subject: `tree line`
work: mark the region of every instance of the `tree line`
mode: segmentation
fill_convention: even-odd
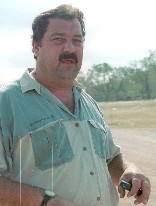
[[[147,56],[140,60],[131,62],[129,66],[113,67],[107,63],[98,64],[91,67],[85,75],[82,71],[78,76],[78,81],[83,84],[85,89],[96,101],[100,102],[107,101],[105,102],[112,101],[118,101],[139,100],[143,100],[156,99],[156,51],[149,50]]]

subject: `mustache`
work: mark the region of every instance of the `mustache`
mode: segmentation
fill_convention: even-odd
[[[78,61],[78,59],[75,53],[63,52],[65,53],[62,53],[59,57],[59,61],[62,61],[64,59],[73,59],[75,62],[76,64]]]

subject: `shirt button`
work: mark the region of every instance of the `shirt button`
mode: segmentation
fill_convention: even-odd
[[[91,170],[90,175],[94,175],[94,172],[92,171]]]
[[[78,127],[79,125],[79,123],[77,121],[75,124],[75,127]]]
[[[83,150],[86,151],[87,149],[87,147],[83,147]]]
[[[100,199],[100,197],[97,197],[97,201],[101,200]]]

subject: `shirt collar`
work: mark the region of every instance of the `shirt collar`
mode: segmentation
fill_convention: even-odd
[[[80,90],[84,89],[83,88],[83,85],[76,80],[74,80],[74,86]]]
[[[37,90],[35,91],[39,94],[41,94],[41,84],[36,81],[31,74],[31,72],[35,69],[31,68],[28,68],[24,73],[20,79],[20,82],[22,93],[26,93],[28,91],[33,90]],[[83,89],[83,85],[81,84],[76,80],[75,79],[73,85],[81,91]]]
[[[30,68],[26,70],[20,79],[20,82],[22,93],[26,93],[28,91],[32,90],[36,90],[36,91],[39,95],[41,92],[41,85],[31,76],[30,72],[31,72],[34,70]]]

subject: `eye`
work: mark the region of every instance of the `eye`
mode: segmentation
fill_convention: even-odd
[[[78,46],[82,46],[83,42],[82,39],[78,39],[77,38],[73,39],[73,41],[74,45]]]
[[[56,45],[64,43],[66,41],[62,38],[59,37],[51,39],[52,42],[54,42],[54,44],[58,44]]]

